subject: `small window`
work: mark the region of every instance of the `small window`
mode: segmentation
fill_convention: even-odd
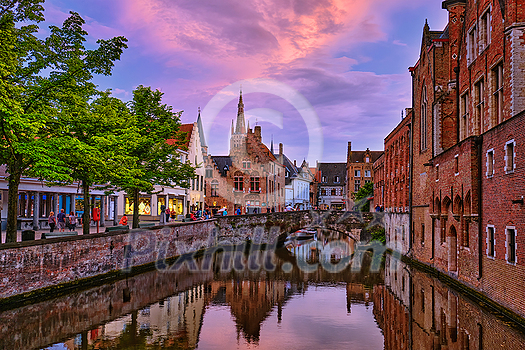
[[[436,168],[436,181],[439,181],[439,175],[440,177],[439,170],[439,165],[436,165],[435,170]]]
[[[260,190],[260,178],[257,176],[254,176],[250,177],[250,191],[253,192],[259,192]]]
[[[503,63],[499,63],[492,71],[493,93],[493,98],[492,96],[493,101],[494,117],[494,121],[497,125],[503,121]]]
[[[506,166],[505,169],[506,173],[510,173],[514,172],[515,164],[514,165],[515,151],[515,144],[514,140],[513,140],[506,142],[505,153],[505,162]]]
[[[355,177],[361,177],[361,173],[360,170],[355,170],[354,173]]]
[[[477,133],[482,135],[484,128],[484,80],[480,79],[475,85],[475,89],[476,107],[475,105],[476,119]]]
[[[491,226],[487,226],[487,255],[490,257],[494,258],[495,256],[495,230],[494,226],[490,225]]]
[[[354,189],[355,192],[358,192],[360,188],[360,180],[355,180]]]
[[[458,175],[459,173],[459,155],[456,155],[454,161],[454,169],[455,175]]]
[[[211,184],[211,196],[214,197],[218,196],[218,189],[219,185],[217,180],[213,180]]]
[[[327,180],[326,176],[323,176],[322,178],[322,182],[325,183],[327,182]]]
[[[495,150],[491,149],[487,151],[486,158],[486,170],[487,168],[486,176],[490,178],[491,177],[494,175],[494,151]]]
[[[423,222],[421,225],[421,246],[424,246],[425,240],[425,225]]]
[[[368,157],[366,157],[365,162],[368,163],[370,162],[370,158]]]
[[[371,177],[371,170],[366,170],[364,171],[365,177]]]
[[[491,18],[490,9],[489,9],[481,16],[480,23],[479,40],[480,38],[480,51],[484,50],[490,43],[491,39],[491,26],[490,21],[491,23]]]
[[[340,181],[340,177],[339,176],[335,176],[334,178],[334,182],[337,183],[341,182]]]
[[[475,59],[477,55],[477,30],[475,26],[468,32],[467,45],[467,64],[471,64]]]
[[[465,139],[468,135],[468,131],[469,107],[469,96],[468,92],[464,94],[463,94],[460,99],[460,113],[461,117],[460,122],[460,140],[461,140]]]
[[[506,258],[509,263],[514,264],[516,263],[516,232],[515,227],[507,227],[506,232],[507,230],[507,241],[506,243],[507,247]]]
[[[243,169],[251,169],[251,162],[249,161],[243,161]]]
[[[207,167],[205,173],[205,177],[208,178],[212,178],[213,176],[213,169],[211,167]]]

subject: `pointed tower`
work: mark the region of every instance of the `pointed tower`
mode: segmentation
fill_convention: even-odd
[[[238,111],[235,126],[235,131],[233,128],[233,120],[232,123],[232,134],[230,140],[230,156],[234,150],[242,149],[245,143],[246,133],[247,135],[245,124],[244,109],[244,105],[242,95],[242,90],[240,90],[240,94],[238,106]]]
[[[203,156],[205,156],[207,155],[207,146],[203,129],[202,121],[201,116],[201,111],[199,106],[198,111],[197,125],[200,138],[201,152],[202,150]]]

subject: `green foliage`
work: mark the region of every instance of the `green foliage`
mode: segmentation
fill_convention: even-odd
[[[124,152],[134,158],[135,163],[131,166],[135,172],[132,177],[116,177],[111,180],[112,184],[121,189],[126,191],[133,202],[138,202],[138,196],[139,192],[153,193],[155,185],[170,187],[175,186],[189,187],[188,179],[195,177],[195,170],[188,162],[184,163],[180,161],[178,149],[183,148],[185,136],[180,131],[180,116],[182,112],[173,112],[172,107],[161,103],[163,93],[157,90],[153,91],[150,87],[140,85],[133,92],[133,99],[130,104],[130,117],[125,128],[126,142],[123,142]],[[138,227],[138,206],[134,204],[133,227]]]
[[[370,203],[368,200],[369,197],[373,196],[373,184],[374,183],[370,182],[363,185],[355,195],[356,203],[359,209],[363,212],[369,212],[370,210]]]
[[[386,236],[385,229],[383,226],[379,225],[375,225],[369,229],[369,231],[371,235],[371,241],[378,241],[382,243],[382,244],[386,244]]]
[[[61,27],[52,26],[50,35],[44,39],[37,38],[35,34],[38,29],[37,23],[43,20],[42,0],[20,0],[18,1],[0,1],[0,161],[7,166],[9,186],[7,241],[14,241],[16,237],[16,221],[18,188],[22,174],[29,176],[61,182],[70,182],[75,180],[71,169],[61,155],[71,149],[79,150],[86,147],[70,137],[69,124],[63,124],[63,116],[69,113],[72,119],[80,116],[86,109],[86,102],[96,94],[95,86],[91,81],[94,74],[110,74],[114,61],[118,59],[126,46],[126,38],[120,37],[98,41],[98,48],[91,50],[85,49],[84,44],[87,34],[82,28],[84,21],[77,13],[72,12]]]

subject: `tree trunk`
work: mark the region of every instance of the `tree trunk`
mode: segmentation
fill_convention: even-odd
[[[82,183],[83,193],[84,214],[83,212],[83,235],[88,235],[90,232],[90,228],[91,214],[90,216],[91,207],[89,189],[89,184],[85,181],[83,179]]]
[[[132,228],[139,228],[139,191],[138,189],[134,189],[133,192],[133,223]]]
[[[17,238],[17,231],[18,197],[18,191],[21,177],[20,173],[13,173],[8,176],[8,181],[9,185],[8,190],[8,207],[7,222],[6,239],[6,243],[11,242],[16,242]]]

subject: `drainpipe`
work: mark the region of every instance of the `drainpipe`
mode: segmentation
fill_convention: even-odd
[[[410,160],[409,158],[409,203],[409,248],[408,255],[410,256],[412,255],[413,239],[414,234],[413,233],[413,162],[413,128],[415,115],[414,102],[414,94],[415,78],[413,70],[411,73],[412,79],[412,107],[411,120],[409,124],[408,124],[410,132],[409,145],[410,148],[409,153]]]
[[[482,167],[482,144],[483,136],[481,135],[477,138],[477,142],[478,162],[477,166],[478,170],[478,213],[478,282],[483,277],[482,262],[483,237],[482,220]]]

